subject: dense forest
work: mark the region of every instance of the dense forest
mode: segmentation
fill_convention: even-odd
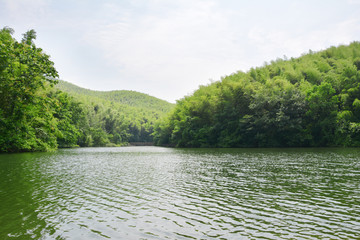
[[[159,99],[155,97],[150,96],[146,94],[133,91],[122,90],[108,91],[96,91],[83,88],[80,87],[68,82],[60,80],[56,86],[59,90],[68,93],[76,97],[80,98],[85,96],[90,99],[92,98],[97,99],[99,98],[113,102],[119,103],[144,110],[146,109],[157,112],[158,114],[163,115],[162,113],[168,113],[175,105],[163,100]]]
[[[278,59],[261,67],[253,68],[246,72],[238,72],[223,78],[219,81],[200,88],[191,95],[185,97],[177,102],[176,106],[169,116],[161,121],[155,128],[154,139],[158,145],[170,145],[180,147],[309,147],[332,146],[360,146],[360,42],[354,42],[347,46],[332,47],[326,50],[318,52],[310,52],[298,58],[284,59]]]
[[[31,30],[23,34],[23,38],[19,43],[13,36],[13,29],[6,27],[0,30],[0,152],[49,151],[59,147],[90,146],[117,146],[124,145],[130,142],[151,142],[154,123],[173,108],[173,104],[147,95],[131,91],[121,91],[103,92],[86,90],[65,82],[57,80],[58,74],[49,55],[35,45],[36,32]]]
[[[181,99],[174,105],[151,96],[133,91],[94,91],[82,88],[58,79],[58,74],[49,55],[35,45],[36,33],[33,29],[25,33],[21,41],[17,41],[13,36],[13,29],[6,27],[0,30],[0,152],[49,151],[59,147],[116,146],[126,145],[130,142],[154,142],[158,145],[182,147],[309,147],[332,146],[360,146],[360,42],[354,42],[347,46],[332,47],[326,50],[318,52],[310,51],[299,58],[279,59],[245,72],[240,71],[200,88],[192,94]]]
[[[166,101],[141,93],[133,91],[97,91],[85,89],[64,81],[59,80],[55,88],[71,96],[72,99],[81,103],[83,108],[89,121],[85,126],[92,126],[108,135],[108,142],[104,134],[103,143],[97,142],[94,146],[112,145],[111,143],[119,144],[131,142],[152,142],[153,126],[158,119],[165,117],[168,112],[175,106]],[[87,134],[92,137],[95,134]],[[82,143],[80,146],[84,146]]]

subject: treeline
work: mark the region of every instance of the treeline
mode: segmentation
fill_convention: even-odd
[[[50,57],[34,44],[36,33],[33,29],[22,35],[23,39],[19,42],[12,37],[13,29],[6,27],[0,30],[0,152],[49,151],[59,147],[90,146],[118,146],[126,144],[131,141],[138,142],[149,142],[153,140],[152,135],[154,122],[165,114],[172,108],[172,104],[146,95],[142,99],[147,102],[142,104],[140,100],[131,104],[124,102],[108,99],[106,97],[78,94],[73,91],[65,92],[54,87],[58,82],[58,74]],[[61,82],[62,86],[75,89],[76,86]],[[141,95],[141,93],[130,92],[125,94],[129,100],[132,94]],[[148,106],[152,102],[157,102],[158,106],[154,107]],[[113,95],[105,93],[103,95],[108,96]]]
[[[89,98],[93,97],[95,98],[99,98],[113,102],[120,103],[129,106],[139,108],[143,110],[150,109],[162,115],[162,113],[168,113],[175,105],[168,102],[146,94],[133,91],[122,90],[106,91],[98,91],[86,89],[75,85],[65,81],[60,80],[56,87],[60,90],[68,93],[77,97],[86,96]]]
[[[59,81],[55,88],[67,93],[74,101],[81,102],[89,123],[85,126],[91,126],[97,129],[97,132],[102,132],[108,134],[108,142],[105,137],[102,137],[101,145],[98,141],[94,146],[108,145],[112,143],[117,144],[132,142],[153,142],[153,137],[152,135],[155,122],[164,117],[175,105],[145,94],[133,91],[97,91],[85,89],[64,81]],[[95,135],[90,133],[87,136]],[[81,144],[79,146],[85,146]]]
[[[262,67],[254,68],[245,73],[239,72],[223,78],[219,81],[206,86],[202,86],[192,95],[179,100],[174,110],[156,126],[154,139],[158,145],[171,145],[179,147],[309,147],[332,146],[360,146],[360,42],[354,42],[347,46],[332,47],[320,52],[311,52],[296,59],[278,59]]]

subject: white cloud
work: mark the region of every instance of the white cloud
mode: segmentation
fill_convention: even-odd
[[[353,5],[360,5],[360,0],[347,0],[347,3]]]
[[[6,11],[10,12],[7,15],[13,18],[23,19],[27,19],[29,21],[35,21],[40,18],[47,14],[46,10],[49,4],[49,0],[3,0]]]
[[[87,34],[86,39],[102,49],[109,62],[117,66],[119,73],[123,78],[121,84],[131,86],[141,87],[145,90],[161,84],[176,91],[171,92],[165,97],[168,99],[181,97],[195,89],[200,84],[208,83],[209,78],[219,79],[221,75],[237,70],[235,64],[241,51],[234,46],[234,32],[229,28],[228,19],[223,12],[217,11],[216,5],[209,1],[182,5],[175,9],[173,8],[163,9],[163,12],[155,14],[151,13],[139,17],[127,11],[127,15],[115,23],[98,25],[95,30]],[[163,89],[161,95],[166,96]]]
[[[301,19],[306,12],[306,6],[293,19],[285,20],[284,17],[290,17],[289,13],[283,16],[278,16],[279,10],[274,16],[270,13],[266,16],[270,21],[256,21],[256,16],[249,19],[253,22],[246,22],[249,13],[242,11],[239,5],[237,10],[224,8],[219,1],[173,1],[153,0],[146,3],[139,1],[132,1],[132,5],[125,8],[117,5],[104,5],[101,11],[108,12],[112,17],[113,21],[96,21],[84,37],[92,46],[100,48],[108,62],[117,68],[119,78],[111,87],[116,88],[138,89],[167,99],[179,98],[191,92],[201,84],[208,83],[209,79],[218,80],[221,76],[229,74],[238,70],[246,70],[251,67],[260,65],[265,61],[269,61],[284,56],[295,57],[310,50],[320,50],[331,46],[352,41],[358,37],[357,33],[360,25],[357,18],[350,19],[331,25],[327,19],[316,18],[318,25],[312,26],[312,21]],[[274,24],[285,22],[281,25]],[[290,4],[292,9],[296,7]]]
[[[292,29],[285,31],[270,28],[253,27],[248,33],[248,37],[249,39],[257,49],[255,58],[265,61],[273,60],[284,55],[295,57],[307,52],[310,49],[317,51],[325,49],[331,46],[337,46],[341,44],[347,44],[360,38],[360,18],[355,19],[350,19],[331,25],[327,25],[316,28],[315,26],[312,29],[299,31],[296,29]]]
[[[310,49],[317,51],[333,45],[345,44],[355,40],[360,40],[359,0],[335,1],[267,1],[263,0],[251,1],[191,0],[136,0],[126,1],[106,0],[102,1],[40,0],[0,0],[0,22],[14,28],[17,34],[33,28],[38,32],[37,44],[51,54],[62,78],[85,87],[100,90],[124,89],[140,91],[165,99],[173,101],[197,89],[198,85],[208,83],[209,79],[218,80],[221,76],[230,74],[238,70],[245,70],[284,55],[291,57],[297,57]]]

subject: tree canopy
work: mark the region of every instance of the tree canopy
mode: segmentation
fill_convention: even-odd
[[[347,46],[332,47],[326,50],[318,52],[311,51],[301,57],[288,60],[278,59],[261,67],[251,69],[245,73],[240,71],[225,77],[218,81],[206,86],[202,86],[190,96],[186,96],[177,102],[176,106],[172,112],[156,126],[154,136],[156,143],[160,145],[171,145],[181,147],[284,147],[323,146],[360,146],[360,42],[354,42]]]
[[[53,150],[58,147],[91,146],[118,146],[128,144],[128,142],[153,142],[153,124],[160,118],[164,116],[173,108],[173,104],[167,102],[148,95],[130,91],[121,91],[103,92],[87,90],[65,82],[57,80],[58,74],[49,55],[35,45],[36,32],[31,30],[23,34],[23,38],[19,43],[12,35],[15,30],[6,27],[0,30],[0,152],[47,151]]]
[[[49,55],[35,45],[36,34],[34,30],[27,31],[20,42],[13,37],[14,29],[6,27],[0,30],[0,152],[49,151],[58,147],[91,146],[119,146],[134,142],[155,142],[159,145],[167,145],[181,147],[309,147],[332,146],[360,146],[360,42],[354,42],[347,46],[332,47],[323,51],[317,52],[310,51],[299,58],[278,59],[261,67],[253,68],[246,72],[236,72],[206,86],[201,86],[192,94],[181,99],[174,105],[151,96],[133,91],[112,91],[108,92],[88,90],[58,79],[58,74]]]
[[[54,63],[50,60],[50,56],[43,52],[41,48],[37,48],[33,42],[36,37],[35,31],[31,30],[24,34],[24,37],[21,42],[16,41],[12,36],[14,31],[6,27],[0,30],[0,134],[0,151],[50,150],[56,146],[56,124],[52,115],[51,107],[52,103],[46,96],[45,88],[56,83],[55,78],[59,75],[54,67]]]
[[[100,134],[103,136],[94,138],[99,140],[94,142],[95,146],[100,146],[125,143],[130,142],[153,142],[153,126],[158,119],[165,117],[168,112],[175,106],[163,100],[141,93],[133,91],[96,91],[82,88],[70,83],[60,80],[55,87],[60,90],[68,94],[77,101],[81,102],[87,116],[88,121],[87,125],[89,129],[82,131],[86,133],[87,137],[92,139],[96,136]],[[83,143],[79,146],[88,146]]]

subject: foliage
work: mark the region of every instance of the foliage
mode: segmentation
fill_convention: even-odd
[[[73,97],[76,101],[81,102],[85,110],[88,121],[86,130],[84,130],[83,141],[78,145],[83,146],[103,146],[111,144],[124,144],[128,142],[152,142],[153,138],[152,134],[154,124],[161,118],[165,116],[174,106],[174,105],[163,100],[145,94],[132,91],[111,91],[107,92],[90,90],[82,88],[70,83],[61,80],[55,87],[60,90],[65,92]],[[85,139],[91,139],[91,144],[87,143]]]
[[[0,32],[0,151],[29,151],[34,150],[41,151],[53,149],[57,146],[56,139],[56,122],[52,114],[51,105],[46,96],[44,90],[47,85],[56,83],[56,80],[51,80],[58,76],[53,64],[48,55],[43,52],[41,48],[37,48],[33,42],[36,36],[35,32],[31,30],[25,34],[21,42],[16,41],[11,35],[14,31],[9,28],[3,28]]]
[[[131,141],[142,142],[152,142],[153,124],[173,108],[173,104],[147,95],[131,91],[121,91],[103,92],[87,90],[65,82],[61,80],[58,88],[53,87],[60,82],[55,79],[59,76],[50,58],[42,49],[35,46],[36,31],[32,30],[25,33],[21,42],[16,41],[12,36],[14,30],[6,27],[0,30],[0,152],[47,151],[53,150],[58,147],[117,146],[126,144]]]
[[[179,100],[171,113],[155,126],[154,139],[158,145],[171,145],[181,147],[290,147],[313,146],[360,146],[360,42],[354,42],[347,46],[332,47],[324,51],[316,53],[312,51],[300,58],[287,60],[278,59],[261,67],[250,69],[247,73],[239,72],[223,78],[219,81],[206,86],[202,86],[191,95]]]
[[[6,27],[0,30],[0,152],[49,151],[58,147],[91,146],[118,146],[133,142],[149,142],[154,141],[158,144],[182,147],[284,147],[321,146],[360,146],[360,42],[354,42],[347,46],[332,47],[324,51],[318,52],[311,51],[299,58],[287,60],[279,59],[261,67],[251,69],[247,72],[237,72],[207,86],[202,86],[190,96],[186,96],[174,105],[148,95],[132,91],[115,91],[107,92],[87,90],[66,82],[56,80],[58,74],[50,57],[35,45],[36,32],[31,30],[23,34],[23,39],[19,42],[12,37],[13,29]]]
[[[122,90],[110,91],[96,91],[83,88],[80,87],[65,81],[60,80],[56,87],[62,91],[66,92],[72,95],[79,96],[86,96],[89,98],[93,97],[95,99],[99,98],[110,102],[119,103],[124,105],[138,108],[143,109],[149,109],[157,112],[164,113],[168,113],[172,109],[174,105],[164,100],[159,99],[155,97],[150,96],[146,94],[133,91]]]

